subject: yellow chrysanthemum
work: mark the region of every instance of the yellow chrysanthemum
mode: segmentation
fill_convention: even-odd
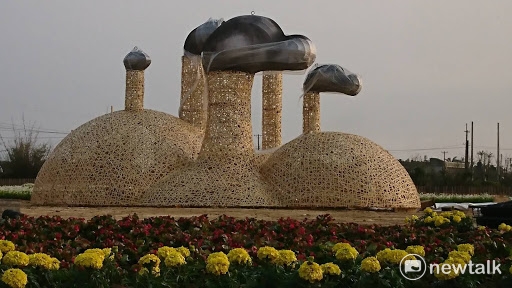
[[[3,264],[9,266],[18,266],[23,267],[28,265],[29,263],[29,259],[28,255],[22,252],[16,251],[9,251],[3,256],[2,261]]]
[[[509,269],[510,274],[512,274],[512,265]]]
[[[478,230],[486,230],[486,226],[478,226]]]
[[[191,253],[189,249],[185,247],[181,246],[181,247],[176,248],[177,251],[182,254],[182,256],[186,258],[187,257],[189,257]]]
[[[427,216],[424,220],[424,222],[428,224],[429,223],[434,222],[434,218],[430,217],[432,216]]]
[[[278,253],[279,251],[278,257],[272,262],[274,263],[281,266],[286,266],[290,265],[296,261],[298,261],[294,252],[290,250],[279,250]]]
[[[36,267],[40,267],[46,269],[50,269],[53,261],[51,257],[49,255],[42,253],[36,253],[28,255],[29,259],[29,265]]]
[[[28,282],[28,278],[25,272],[24,272],[20,269],[15,268],[13,269],[9,269],[4,272],[1,279],[2,281],[3,282],[13,288],[24,288]]]
[[[84,253],[77,255],[74,261],[74,264],[80,267],[97,269],[101,269],[103,266],[104,257],[105,257],[103,253],[94,253],[88,252],[90,253]]]
[[[412,255],[409,255],[408,251],[398,249],[392,250],[388,248],[385,249],[380,251],[379,251],[376,256],[379,262],[381,262],[393,264],[399,264],[403,260],[401,259],[408,260],[413,260],[417,259]]]
[[[462,219],[460,216],[453,216],[452,220],[456,223],[460,223]]]
[[[379,262],[385,262],[387,261],[388,253],[392,252],[390,251],[392,250],[388,248],[384,248],[386,249],[380,251],[376,254],[376,258],[377,258]]]
[[[359,253],[358,252],[355,248],[351,247],[340,248],[336,253],[336,259],[343,261],[348,261],[356,259]]]
[[[499,230],[504,232],[508,232],[512,230],[512,226],[508,225],[504,223],[501,223],[498,227]]]
[[[456,258],[461,260],[466,263],[469,263],[471,259],[471,255],[469,253],[460,251],[450,251],[448,257],[451,258]]]
[[[425,256],[425,251],[423,246],[415,245],[411,246],[408,246],[405,251],[409,253],[410,254],[416,254],[423,257]]]
[[[321,266],[318,264],[314,262],[307,261],[302,264],[298,270],[299,276],[301,278],[310,282],[311,283],[322,280],[323,276],[323,272]]]
[[[160,268],[158,267],[153,267],[152,269],[151,267],[152,274],[155,276],[160,276]],[[146,268],[141,268],[140,272],[139,270],[139,275],[144,275],[149,274],[149,270]]]
[[[10,251],[14,251],[15,249],[15,244],[13,242],[6,240],[0,240],[0,252],[2,252],[4,254]]]
[[[445,265],[449,265],[450,268],[448,273],[444,273],[444,272],[441,265],[433,269],[434,275],[437,279],[442,280],[448,280],[453,279],[459,276],[460,270],[458,269],[453,269],[453,266],[458,266],[459,264],[462,269],[466,264],[462,259],[458,258],[448,258],[442,263]]]
[[[433,212],[433,210],[429,207],[428,207],[424,209],[424,213],[429,214]]]
[[[106,258],[110,256],[111,252],[111,248],[105,248],[101,249],[97,248],[90,248],[92,249],[88,249],[82,253],[97,253],[103,255],[104,258]],[[109,258],[113,259],[113,257],[111,257]]]
[[[339,275],[341,274],[341,270],[338,265],[332,263],[332,262],[328,262],[330,263],[327,263],[320,265],[322,269],[323,274],[330,275]]]
[[[380,271],[381,267],[381,266],[378,259],[375,257],[368,257],[364,259],[363,259],[361,263],[361,270],[366,271],[364,272],[374,273]]]
[[[58,270],[60,269],[60,265],[61,261],[56,258],[52,257],[51,260],[50,265],[48,269],[51,270]]]
[[[332,252],[335,254],[341,249],[343,248],[347,248],[352,247],[349,243],[339,243],[335,244],[332,248]]]
[[[246,250],[242,248],[235,248],[231,250],[230,250],[228,254],[227,255],[228,259],[231,263],[244,264],[251,264],[252,260],[250,256]]]
[[[453,214],[455,216],[457,216],[461,218],[465,218],[466,216],[466,214],[464,212],[460,211],[456,210],[458,211],[454,211]]]
[[[216,252],[209,255],[206,262],[207,262],[206,268],[208,272],[213,274],[216,275],[225,274],[228,272],[230,263],[228,258],[227,255],[222,252]]]
[[[162,247],[158,248],[157,253],[158,257],[162,259],[166,259],[171,253],[177,252],[176,248],[165,246]]]
[[[416,221],[420,218],[416,215],[412,215],[411,218],[412,221]]]
[[[138,264],[142,267],[143,267],[139,272],[140,275],[143,275],[149,272],[148,268],[152,268],[152,274],[158,276],[160,271],[159,264],[160,266],[161,261],[156,254],[147,254],[145,255],[139,259]]]
[[[435,226],[438,227],[446,223],[450,223],[450,220],[449,219],[442,216],[438,216],[434,218]]]
[[[185,258],[182,254],[177,251],[175,251],[168,254],[168,255],[164,262],[167,267],[175,267],[180,266],[186,264]]]
[[[461,252],[466,252],[470,255],[473,256],[474,254],[474,246],[471,244],[460,244],[457,246],[457,250]]]
[[[453,216],[452,212],[445,211],[447,212],[443,212],[439,214],[441,216],[447,218],[449,218]]]
[[[274,260],[279,256],[279,252],[275,248],[266,246],[258,249],[257,256],[258,258],[262,260],[267,258],[268,259],[273,261]]]

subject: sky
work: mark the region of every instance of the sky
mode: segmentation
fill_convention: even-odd
[[[0,133],[6,140],[13,139],[8,127],[12,124],[33,123],[39,130],[67,132],[94,118],[109,112],[111,106],[116,110],[124,109],[125,70],[121,60],[136,45],[151,57],[153,63],[146,71],[145,108],[177,115],[180,95],[181,59],[185,39],[189,32],[210,18],[227,20],[233,17],[253,13],[274,19],[287,34],[302,34],[311,39],[317,48],[316,64],[338,64],[361,76],[363,83],[362,91],[355,97],[338,94],[321,95],[321,126],[323,131],[339,131],[363,136],[380,145],[398,158],[404,159],[416,156],[443,158],[442,151],[447,151],[446,157],[464,156],[465,124],[474,121],[474,151],[487,150],[496,155],[497,123],[500,122],[500,146],[504,159],[512,156],[512,103],[511,96],[512,38],[510,34],[512,27],[512,1],[438,0],[291,1],[168,1],[99,0],[77,1],[0,1]],[[299,99],[305,74],[285,72],[283,95],[283,143],[300,136],[302,130],[302,103]],[[261,133],[261,75],[256,75],[252,95],[253,134]],[[39,138],[55,145],[66,134],[40,133]]]

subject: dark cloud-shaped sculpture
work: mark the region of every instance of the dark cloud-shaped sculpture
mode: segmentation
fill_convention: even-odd
[[[203,50],[203,46],[206,41],[211,34],[223,23],[224,23],[223,19],[214,19],[210,18],[209,20],[197,27],[189,33],[185,41],[184,46],[184,50],[189,53],[197,55],[200,55]]]
[[[151,64],[151,60],[149,56],[144,52],[137,47],[134,47],[131,52],[128,53],[125,57],[123,61],[124,65],[127,70],[137,70],[141,71],[146,69]]]
[[[362,82],[359,76],[336,64],[327,64],[321,65],[312,69],[307,75],[303,85],[304,93],[311,92],[337,92],[352,96],[356,96],[362,89]]]
[[[245,15],[230,19],[217,28],[209,37],[203,47],[203,65],[207,71],[231,70],[252,73],[271,70],[281,71],[286,70],[305,70],[316,60],[316,51],[314,45],[310,39],[302,35],[292,35],[286,36],[276,22],[269,18],[255,15]]]

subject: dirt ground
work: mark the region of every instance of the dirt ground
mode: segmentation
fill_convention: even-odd
[[[19,201],[19,207],[21,212],[30,216],[53,215],[59,215],[63,217],[76,217],[89,219],[97,215],[101,215],[110,214],[117,218],[123,217],[135,213],[142,217],[162,216],[185,217],[195,216],[203,214],[207,214],[211,219],[223,214],[237,218],[243,218],[247,217],[265,220],[275,220],[281,217],[289,217],[301,220],[305,218],[311,219],[322,214],[331,214],[337,222],[352,222],[362,224],[373,224],[388,225],[403,224],[405,218],[414,214],[419,216],[423,214],[421,211],[417,212],[399,212],[377,211],[347,210],[315,210],[293,209],[250,209],[228,208],[159,208],[137,207],[71,207],[31,206],[28,201]],[[495,201],[500,202],[508,201],[510,198],[503,196],[496,196]]]

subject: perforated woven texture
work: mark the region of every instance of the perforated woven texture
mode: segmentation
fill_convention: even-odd
[[[31,199],[31,204],[42,205],[55,204],[78,205],[136,205],[148,186],[169,173],[186,165],[196,158],[200,148],[201,138],[198,130],[180,119],[162,112],[144,110],[139,112],[119,111],[101,116],[86,123],[76,129],[60,142],[43,166],[37,177]]]
[[[250,207],[279,206],[278,200],[269,193],[270,189],[263,180],[258,171],[252,136],[251,109],[251,92],[254,75],[249,73],[225,71],[208,73],[207,80],[209,93],[208,100],[208,116],[204,141],[197,160],[186,167],[169,175],[150,188],[148,193],[142,198],[141,204],[151,206],[205,206]]]
[[[375,143],[361,136],[336,132],[314,132],[304,134],[282,146],[263,163],[260,169],[261,173],[276,192],[282,195],[282,204],[286,206],[301,207],[340,207],[363,208],[375,207],[384,208],[420,208],[420,200],[414,184],[407,172],[403,167],[392,155]]]

